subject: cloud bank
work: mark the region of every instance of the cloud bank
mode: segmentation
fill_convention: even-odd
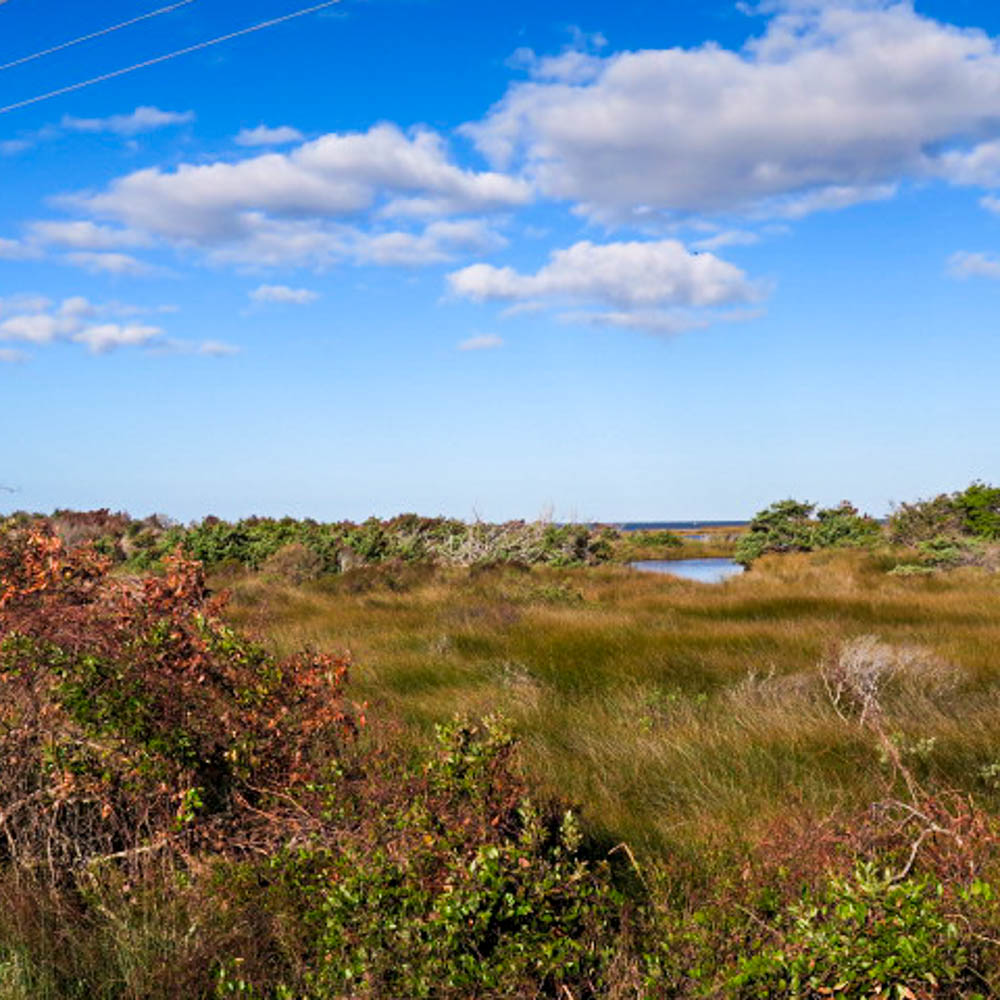
[[[485,118],[464,128],[496,169],[518,170],[549,197],[570,201],[591,218],[620,221],[658,213],[751,213],[793,216],[887,196],[906,178],[939,177],[956,182],[992,185],[1000,182],[1000,54],[995,41],[979,30],[961,29],[918,15],[908,3],[786,6],[739,52],[708,43],[699,47],[624,52],[603,57],[575,52],[529,64],[533,79],[514,85]]]

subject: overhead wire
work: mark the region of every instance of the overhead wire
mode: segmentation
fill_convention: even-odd
[[[7,70],[27,63],[93,39],[107,35],[132,25],[167,13],[195,2],[195,0],[177,0],[179,1],[122,22],[70,40],[0,65],[0,71]]]
[[[341,2],[341,0],[325,0],[325,1],[233,32],[127,66],[110,72],[1,107],[0,115],[133,72],[187,54],[300,17],[331,7]]]

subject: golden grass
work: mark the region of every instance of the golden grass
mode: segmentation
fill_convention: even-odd
[[[232,614],[286,653],[307,644],[333,650],[347,647],[354,655],[353,694],[418,731],[457,713],[503,712],[524,738],[525,764],[540,787],[578,801],[599,833],[655,854],[703,838],[748,837],[790,807],[817,812],[857,809],[886,794],[891,776],[873,732],[833,710],[818,667],[846,639],[873,633],[889,644],[919,647],[943,667],[941,685],[904,678],[886,693],[885,724],[921,778],[991,796],[979,772],[1000,756],[1000,577],[970,569],[938,577],[890,577],[884,572],[893,560],[859,551],[763,558],[748,575],[714,586],[640,573],[621,568],[405,572],[397,579],[386,568],[295,589],[257,576],[237,581]]]

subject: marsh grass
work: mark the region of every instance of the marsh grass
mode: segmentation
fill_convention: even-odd
[[[914,676],[897,678],[885,692],[884,724],[923,779],[992,799],[997,795],[979,775],[1000,757],[1000,579],[980,571],[964,570],[939,578],[886,576],[883,553],[823,552],[761,559],[747,575],[714,586],[637,573],[624,568],[440,570],[392,581],[383,576],[353,586],[318,584],[295,588],[251,577],[237,583],[233,610],[238,620],[257,626],[281,653],[305,645],[349,646],[355,662],[354,694],[404,722],[415,738],[451,715],[501,711],[510,718],[524,742],[526,765],[536,785],[581,803],[597,834],[654,857],[707,841],[747,842],[792,808],[817,816],[857,811],[893,792],[894,775],[870,730],[837,712],[824,687],[820,667],[845,641],[872,634],[888,645],[918,649],[939,664],[949,683],[936,686]]]

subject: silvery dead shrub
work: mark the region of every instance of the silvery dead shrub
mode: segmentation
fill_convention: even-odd
[[[877,722],[883,712],[885,695],[890,685],[903,686],[940,695],[954,686],[957,680],[956,670],[921,647],[892,645],[869,633],[846,640],[821,666],[821,676],[833,706],[842,717],[855,717],[860,724]]]

